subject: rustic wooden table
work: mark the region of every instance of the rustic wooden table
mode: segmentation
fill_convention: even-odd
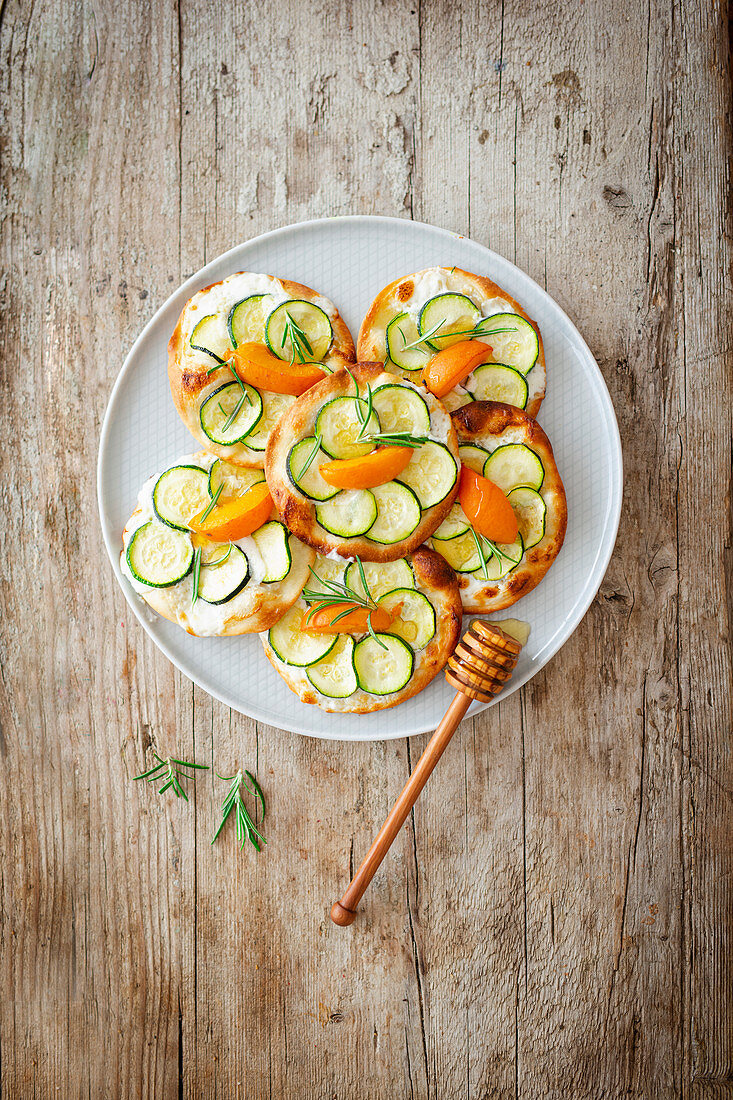
[[[730,76],[724,13],[717,2],[549,2],[243,3],[10,0],[0,4],[2,355],[4,457],[0,711],[0,1093],[5,1097],[477,1098],[481,1097],[733,1097],[730,671],[726,612],[731,576],[727,486],[730,467]],[[426,741],[336,745],[297,737],[229,712],[175,672],[131,615],[104,554],[94,498],[98,430],[113,380],[136,333],[176,285],[214,255],[261,231],[301,219],[355,212],[402,215],[467,233],[519,263],[563,305],[589,341],[612,392],[625,447],[626,493],[618,545],[600,593],[572,640],[526,689],[462,727],[365,899],[363,917],[348,931],[331,926],[327,914]],[[205,776],[189,806],[130,783],[155,746],[209,760],[216,745],[257,769],[269,803],[266,852],[209,844],[221,789]]]

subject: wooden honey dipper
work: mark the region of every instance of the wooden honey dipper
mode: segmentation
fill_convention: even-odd
[[[446,677],[449,684],[458,689],[456,694],[358,870],[340,900],[334,903],[330,915],[335,924],[349,926],[355,918],[358,904],[455,731],[473,700],[488,702],[503,688],[515,668],[521,644],[494,624],[476,620],[462,638],[448,662]]]

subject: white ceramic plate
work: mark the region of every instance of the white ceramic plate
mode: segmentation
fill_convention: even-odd
[[[101,434],[98,469],[98,494],[102,529],[115,574],[134,613],[161,650],[184,674],[220,701],[260,721],[300,733],[342,740],[376,740],[407,736],[435,728],[453,694],[441,675],[416,697],[393,709],[362,716],[330,715],[294,696],[267,661],[258,636],[198,639],[152,613],[122,577],[119,567],[120,537],[144,481],[171,460],[198,448],[174,410],[167,379],[167,343],[186,300],[198,289],[239,270],[264,272],[302,282],[332,298],[356,339],[360,323],[375,294],[391,280],[432,265],[456,266],[491,277],[515,297],[540,324],[547,362],[547,395],[538,417],[551,440],[567,493],[569,522],[564,547],[541,585],[498,618],[514,616],[530,621],[533,630],[505,696],[521,687],[550,660],[572,633],[594,598],[610,559],[618,527],[622,492],[622,458],[616,417],[602,375],[585,342],[564,312],[534,281],[508,261],[474,241],[428,225],[392,218],[353,216],[305,222],[267,233],[236,247],[211,262],[184,283],[145,326],[126,359],[112,391]]]

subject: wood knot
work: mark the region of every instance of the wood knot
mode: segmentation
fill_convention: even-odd
[[[475,619],[449,659],[446,674],[447,682],[471,698],[484,702],[490,702],[509,680],[516,665],[521,648],[521,644],[494,624]]]

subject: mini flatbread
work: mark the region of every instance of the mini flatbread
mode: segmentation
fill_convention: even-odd
[[[405,276],[388,285],[376,296],[361,325],[357,345],[358,360],[379,360],[389,370],[419,382],[421,367],[445,342],[438,342],[431,348],[424,343],[400,355],[403,345],[420,339],[420,331],[430,332],[441,319],[441,298],[450,311],[451,303],[441,296],[462,295],[471,300],[474,315],[460,321],[460,306],[455,316],[454,330],[466,330],[454,340],[472,339],[470,330],[478,319],[486,334],[481,339],[492,345],[491,329],[511,329],[511,318],[494,326],[483,319],[510,313],[523,319],[516,332],[495,332],[492,351],[464,382],[443,398],[445,405],[452,411],[474,400],[497,400],[513,404],[536,417],[545,394],[546,375],[543,342],[537,326],[515,299],[490,279],[456,268],[434,267]],[[391,360],[390,347],[397,358],[414,367],[411,371]],[[422,311],[431,302],[424,317],[423,329],[419,329]],[[503,365],[504,370],[488,370],[491,363]],[[535,351],[528,350],[527,339]]]
[[[361,363],[338,372],[312,387],[285,413],[270,435],[265,469],[271,494],[287,525],[300,539],[322,552],[359,557],[366,561],[392,561],[408,554],[424,542],[446,516],[457,493],[458,455],[457,440],[448,412],[432,394],[384,370],[379,363]],[[377,444],[370,437],[380,432],[406,431],[427,441],[415,445],[410,463],[395,479],[373,489],[337,490],[326,484],[319,472],[320,465],[332,459],[351,457],[354,449],[369,453]],[[362,439],[358,437],[362,427],[358,415],[369,419]]]
[[[456,569],[465,613],[486,614],[509,607],[533,589],[543,578],[562,548],[567,523],[566,496],[548,437],[536,421],[520,410],[497,402],[475,402],[451,414],[460,444],[459,451],[462,462],[495,483],[506,493],[519,521],[520,539],[513,545],[493,546],[480,539],[484,562],[460,503],[455,503],[446,521],[429,542]]]
[[[391,649],[386,655],[367,634],[320,636],[309,653],[309,642],[301,630],[302,617],[318,602],[300,599],[274,629],[261,635],[266,655],[291,690],[304,702],[314,704],[329,712],[367,713],[392,707],[417,694],[444,668],[459,639],[462,615],[461,600],[455,574],[440,555],[423,546],[405,558],[391,563],[362,563],[369,590],[378,603],[391,609],[401,604],[401,616],[390,627],[391,642],[387,635],[378,635]],[[349,584],[359,584],[356,562],[318,556],[313,572],[330,579],[342,578],[347,568]],[[318,656],[318,645],[327,649],[326,655],[305,666],[302,662]],[[303,594],[308,595],[317,582],[312,578]],[[365,690],[362,681],[380,692]]]
[[[183,528],[186,514],[200,514],[210,497],[206,488],[214,466],[221,472],[222,462],[206,451],[183,457],[147,481],[140,492],[137,506],[123,532],[120,566],[131,587],[155,611],[195,636],[227,636],[258,632],[267,629],[283,616],[300,595],[315,557],[315,553],[286,530],[274,508],[267,523],[250,535],[230,543],[207,542],[202,552],[203,565],[200,572],[199,596],[193,604],[194,569],[191,549],[196,541],[190,530],[175,529],[159,519],[154,502],[154,491],[164,473],[176,469],[201,468],[201,478],[193,471],[193,485],[163,497],[168,505],[174,500],[175,518]],[[132,573],[128,550],[135,534],[148,525],[153,535],[163,533],[183,547],[181,579],[163,588],[144,583]],[[243,492],[253,483],[249,478],[262,480],[261,471],[240,469],[223,462],[229,486],[240,485]],[[161,554],[155,552],[146,556],[153,564],[147,579],[160,580],[155,571],[160,565]],[[227,582],[232,590],[240,585],[235,594],[227,598]],[[223,602],[209,602],[203,597],[210,588],[210,599]],[[159,500],[160,513],[171,516]],[[268,582],[268,572],[282,579]],[[167,546],[163,551],[170,556],[173,551]],[[245,568],[241,555],[247,559]],[[229,570],[229,580],[223,570]]]
[[[186,303],[168,346],[168,372],[171,390],[178,413],[196,440],[207,450],[238,465],[262,468],[270,430],[295,399],[290,395],[248,388],[248,398],[233,426],[224,428],[242,392],[233,374],[226,365],[217,370],[217,361],[226,360],[237,343],[248,341],[265,344],[269,334],[273,352],[287,361],[291,360],[289,337],[270,317],[286,302],[294,302],[293,316],[304,307],[297,303],[310,303],[318,309],[315,318],[332,331],[330,343],[321,338],[313,356],[333,370],[354,360],[354,344],[351,334],[332,301],[302,284],[264,274],[240,272],[200,290]],[[226,445],[220,441],[238,436],[238,425],[242,432],[248,431],[243,440]],[[295,361],[299,362],[301,353],[309,358],[307,347],[301,343]],[[304,331],[309,324],[301,318]]]

